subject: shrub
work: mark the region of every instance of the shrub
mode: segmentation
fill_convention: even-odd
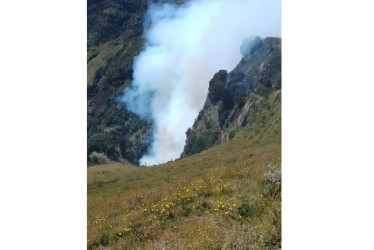
[[[225,93],[224,83],[226,82],[227,75],[227,71],[225,70],[221,70],[215,74],[212,80],[210,80],[209,84],[209,88],[208,97],[212,104],[216,104],[219,101],[223,100]]]
[[[219,141],[219,137],[220,133],[219,131],[203,131],[202,133],[198,134],[194,131],[190,130],[189,133],[188,139],[185,146],[184,151],[185,152],[184,156],[187,156],[198,153],[212,146]]]
[[[186,204],[182,204],[182,216],[187,217],[189,216],[192,211],[191,207],[190,206]]]
[[[109,245],[110,237],[109,233],[105,232],[104,232],[101,237],[100,242],[100,244],[104,246],[108,246]]]
[[[246,203],[243,203],[238,209],[238,213],[243,217],[249,217],[251,216],[253,212],[253,208],[250,204]]]
[[[116,157],[116,152],[115,148],[117,144],[117,138],[114,136],[110,134],[103,132],[99,133],[94,134],[89,138],[87,146],[88,146],[88,152],[89,154],[95,151],[101,153],[105,153],[107,157],[111,158]]]
[[[95,84],[89,85],[87,88],[87,98],[88,100],[93,98],[98,92],[98,87],[96,83]]]
[[[98,68],[95,73],[93,84],[97,84],[101,78],[103,74],[104,69],[105,68],[101,66],[101,67]]]
[[[230,130],[229,137],[230,140],[234,138],[236,133],[235,130],[232,130],[231,132]]]
[[[104,153],[99,153],[94,151],[89,157],[89,161],[95,164],[105,164],[110,162],[110,161],[106,156]]]

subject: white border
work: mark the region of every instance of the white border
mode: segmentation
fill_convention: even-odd
[[[0,134],[1,174],[0,189],[1,249],[86,249],[86,90],[86,1],[75,1],[71,0],[57,1],[35,0],[37,1],[2,1],[0,5],[1,47],[0,65],[1,73],[0,105],[1,111]]]
[[[372,28],[373,18],[371,1],[309,1],[283,0],[282,48],[283,54],[283,228],[283,249],[367,249],[373,246],[371,241],[374,209],[372,196],[373,160],[373,76],[374,42]],[[0,190],[1,204],[0,208],[2,240],[1,246],[5,249],[86,249],[86,28],[86,1],[37,1],[4,1],[0,4],[1,46],[0,68],[1,72],[0,106],[1,112],[0,132],[1,172]]]

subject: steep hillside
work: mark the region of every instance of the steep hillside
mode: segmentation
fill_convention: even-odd
[[[87,106],[87,138],[88,148],[87,157],[89,165],[113,161],[137,163],[147,149],[147,141],[148,132],[151,128],[150,122],[143,120],[120,104],[116,98],[132,81],[132,69],[134,57],[139,54],[143,47],[143,25],[145,12],[148,4],[148,0],[88,0],[87,5],[88,15],[87,32],[87,97],[88,101]],[[174,0],[178,4],[184,4],[186,0]]]
[[[142,28],[143,18],[147,5],[147,1],[129,0],[88,0],[88,27],[87,42],[88,46],[87,63],[87,81],[88,87],[87,91],[88,135],[88,164],[104,163],[111,161],[127,161],[136,163],[146,149],[145,139],[151,125],[127,110],[121,104],[116,101],[116,96],[121,93],[131,83],[133,58],[142,50]]]
[[[234,70],[228,74],[225,70],[217,72],[209,84],[209,92],[203,108],[199,114],[192,128],[187,131],[187,137],[185,147],[181,157],[185,157],[202,151],[218,143],[232,139],[240,128],[247,126],[253,128],[259,123],[264,123],[264,112],[268,112],[273,115],[272,105],[279,101],[278,94],[275,94],[273,99],[268,100],[268,95],[281,88],[281,42],[280,38],[273,38],[269,37],[264,39],[257,38],[246,39],[241,47],[243,58]],[[274,119],[273,122],[279,122]]]
[[[268,106],[259,106],[261,114],[252,126],[246,126],[239,129],[233,138],[200,153],[172,162],[149,168],[117,164],[101,165],[88,168],[88,249],[277,249],[281,248],[281,186],[280,182],[281,154],[281,90],[273,90],[262,102],[266,101]]]

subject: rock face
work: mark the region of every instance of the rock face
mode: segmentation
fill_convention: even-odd
[[[269,94],[279,91],[275,97],[274,102],[278,101],[281,87],[281,39],[269,37],[264,39],[257,37],[244,40],[241,50],[243,57],[241,61],[233,71],[229,73],[223,69],[217,72],[209,83],[209,91],[203,108],[200,112],[193,126],[186,133],[187,137],[185,146],[181,158],[198,153],[216,144],[230,139],[234,136],[237,129],[247,126],[254,126],[256,122],[260,122],[262,109],[268,109],[271,107],[267,104]]]

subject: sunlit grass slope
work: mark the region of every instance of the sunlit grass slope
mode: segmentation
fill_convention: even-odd
[[[119,39],[114,41],[112,41],[101,44],[98,46],[93,46],[88,53],[88,59],[90,59],[88,63],[87,64],[87,83],[88,85],[92,84],[95,76],[95,73],[99,67],[105,67],[106,64],[108,59],[115,55],[116,52],[118,52],[122,45]],[[92,59],[89,57],[93,57]]]
[[[261,249],[276,249],[281,247],[281,182],[268,182],[264,176],[264,165],[270,165],[274,168],[281,169],[281,137],[280,90],[268,97],[273,108],[264,110],[260,121],[253,127],[242,128],[233,139],[195,155],[179,160],[150,168],[116,164],[101,165],[88,168],[88,235],[87,244],[89,249]]]

